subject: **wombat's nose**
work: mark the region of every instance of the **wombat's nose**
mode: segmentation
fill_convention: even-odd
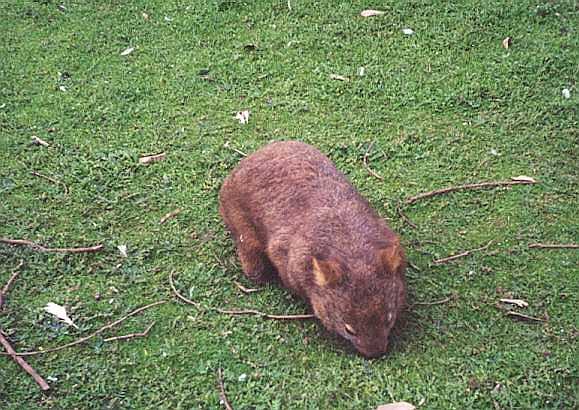
[[[382,346],[377,348],[375,347],[359,347],[358,349],[361,354],[366,358],[370,359],[377,358],[385,354],[387,350],[387,345]]]

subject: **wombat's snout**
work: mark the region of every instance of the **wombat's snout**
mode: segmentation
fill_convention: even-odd
[[[387,351],[388,345],[387,341],[381,345],[377,346],[356,346],[357,350],[359,351],[361,355],[368,359],[372,359],[380,357],[384,355]]]

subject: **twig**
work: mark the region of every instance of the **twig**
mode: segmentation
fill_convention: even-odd
[[[0,310],[3,308],[5,295],[7,294],[10,288],[16,279],[20,272],[20,268],[23,266],[24,262],[22,259],[20,262],[5,285],[0,291]]]
[[[43,140],[37,136],[33,134],[32,139],[32,143],[37,145],[41,145],[45,147],[49,147],[50,145],[49,143]]]
[[[282,315],[268,314],[255,310],[251,309],[237,310],[230,310],[218,308],[209,309],[223,314],[234,315],[253,315],[262,317],[267,319],[278,320],[299,320],[310,319],[316,317],[312,314],[290,315]],[[176,297],[182,301],[186,303],[194,306],[200,309],[202,309],[200,304],[191,300],[180,294],[174,285],[173,277],[175,272],[171,272],[169,276],[170,285],[173,292]]]
[[[363,157],[363,163],[368,172],[372,175],[380,180],[384,180],[384,177],[383,177],[371,169],[368,163],[368,158],[371,150],[374,145],[375,141],[372,141],[369,145]]]
[[[547,322],[547,320],[535,317],[530,316],[520,313],[513,311],[509,311],[505,313],[508,316],[525,320],[543,322]]]
[[[147,165],[147,164],[159,161],[164,160],[166,156],[166,152],[162,152],[162,153],[151,155],[143,156],[139,158],[139,163],[143,165]]]
[[[402,219],[405,222],[413,228],[417,229],[417,225],[412,222],[403,212],[400,204],[398,204],[397,207],[397,212],[398,214]]]
[[[223,379],[222,370],[221,368],[218,368],[217,373],[217,378],[219,390],[219,395],[220,401],[226,409],[227,410],[233,410],[233,408],[229,402],[226,395]]]
[[[459,254],[458,254],[443,258],[434,260],[433,263],[436,264],[442,264],[459,258],[467,256],[475,252],[484,250],[486,249],[492,244],[493,240],[490,240],[488,244],[482,247],[466,251]]]
[[[532,249],[536,248],[547,249],[579,249],[579,244],[547,244],[537,243],[533,243],[528,245],[528,247]]]
[[[165,214],[160,220],[159,223],[161,225],[163,224],[170,219],[171,219],[178,215],[182,210],[183,209],[179,208]]]
[[[137,333],[133,333],[125,335],[117,336],[103,339],[104,342],[109,342],[117,340],[126,340],[139,337],[146,337],[151,329],[155,324],[155,322],[152,322],[143,332]]]
[[[67,344],[44,350],[15,353],[18,356],[30,356],[54,352],[58,351],[77,345],[81,344],[98,335],[101,333],[114,327],[121,323],[127,319],[140,313],[145,310],[167,302],[166,300],[161,300],[136,309],[128,314],[119,319],[108,324],[102,327],[90,334]]]
[[[224,145],[224,147],[229,149],[239,154],[244,157],[247,157],[248,155],[248,154],[240,150],[235,148],[235,147],[230,146],[230,144],[228,140]]]
[[[244,286],[240,283],[236,281],[234,281],[234,283],[238,289],[242,292],[246,294],[254,293],[259,291],[259,289],[255,288],[248,288]]]
[[[47,248],[43,246],[28,240],[3,238],[0,238],[0,243],[5,243],[11,245],[17,245],[28,246],[32,248],[41,252],[68,253],[90,253],[99,251],[105,247],[101,244],[90,247],[68,248]]]
[[[39,173],[35,171],[31,171],[31,174],[38,177],[43,178],[53,183],[58,185],[62,185],[64,189],[64,192],[67,196],[69,193],[69,189],[67,185],[63,182],[59,180],[53,178]]]
[[[442,304],[449,302],[452,298],[451,297],[447,297],[445,298],[440,300],[429,302],[416,302],[412,304],[413,306],[417,305],[424,306],[428,306]]]
[[[534,184],[538,182],[531,179],[514,179],[516,180],[502,181],[496,181],[477,183],[445,188],[427,192],[411,197],[406,200],[406,204],[409,205],[413,204],[419,200],[432,197],[439,195],[457,191],[462,190],[467,190],[483,188],[488,188],[501,186],[524,185]]]
[[[40,387],[44,391],[50,390],[50,387],[46,381],[37,373],[35,369],[30,366],[21,356],[20,358],[17,352],[16,352],[8,341],[3,335],[0,331],[0,342],[6,351],[7,353],[0,352],[0,354],[8,355],[24,370],[29,374]]]

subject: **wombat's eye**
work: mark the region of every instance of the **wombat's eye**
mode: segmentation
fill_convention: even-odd
[[[347,324],[345,324],[345,329],[346,333],[347,333],[352,336],[355,336],[356,334],[355,330],[353,329],[351,325]]]

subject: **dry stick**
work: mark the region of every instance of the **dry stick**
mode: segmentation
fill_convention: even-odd
[[[54,352],[62,350],[83,343],[105,331],[110,329],[116,326],[130,317],[134,316],[140,313],[145,310],[153,307],[158,305],[166,303],[168,301],[161,300],[139,308],[133,311],[119,319],[104,326],[92,333],[86,336],[64,345],[39,351],[33,351],[16,353],[17,356],[30,356]],[[0,355],[4,354],[0,352]]]
[[[117,336],[103,339],[104,342],[109,342],[117,340],[126,340],[139,337],[145,337],[147,336],[149,332],[155,324],[155,322],[152,322],[143,332],[137,333],[133,333],[125,335]]]
[[[477,183],[445,188],[427,192],[411,197],[406,200],[406,204],[409,205],[413,204],[419,200],[432,197],[439,195],[457,191],[462,190],[466,190],[484,188],[503,186],[522,185],[534,184],[538,182],[534,181],[526,180],[511,180],[509,181],[497,181]]]
[[[37,145],[41,145],[45,147],[49,147],[50,145],[49,143],[34,135],[33,137],[32,135],[32,143]]]
[[[475,252],[484,250],[486,249],[492,244],[493,240],[490,240],[488,244],[484,246],[479,248],[466,251],[459,254],[439,259],[434,260],[433,263],[436,264],[442,264],[459,258],[467,256]]]
[[[440,300],[429,302],[416,302],[411,305],[414,306],[419,305],[424,306],[428,306],[442,304],[449,302],[451,299],[451,297],[447,297],[445,298]]]
[[[244,157],[247,157],[248,155],[248,154],[236,148],[229,145],[229,142],[226,142],[224,145],[224,147],[229,149],[239,154]]]
[[[368,172],[372,175],[380,180],[384,180],[384,178],[380,175],[371,169],[368,163],[368,158],[371,150],[374,145],[375,141],[372,141],[367,148],[363,158],[363,163]]]
[[[16,363],[30,375],[40,387],[44,391],[48,390],[51,388],[46,381],[22,358],[17,356],[15,351],[7,339],[3,335],[2,329],[0,329],[0,342],[6,351]],[[18,275],[20,267],[25,263],[21,261],[16,270],[12,275],[4,287],[0,291],[0,309],[3,306],[4,298],[12,284]]]
[[[534,249],[532,248],[553,249],[579,249],[579,244],[547,244],[537,243],[533,243],[528,245],[529,248]]]
[[[405,222],[413,228],[417,229],[417,225],[412,222],[404,213],[399,203],[397,206],[397,212],[398,214],[403,220]]]
[[[63,182],[53,178],[39,173],[34,171],[31,171],[31,174],[38,177],[43,178],[53,183],[58,185],[62,185],[64,188],[64,192],[67,196],[69,192],[68,186]]]
[[[218,367],[217,374],[217,378],[219,390],[219,394],[220,400],[226,409],[227,410],[233,410],[233,408],[229,402],[227,398],[224,386],[223,378],[222,373],[222,369]]]
[[[535,317],[530,316],[513,311],[509,311],[505,313],[507,314],[505,315],[509,316],[526,320],[542,322],[547,322],[547,320]]]
[[[234,281],[234,283],[238,289],[242,292],[246,294],[255,293],[253,292],[257,292],[261,289],[253,288],[248,288],[244,286],[240,283],[236,281]]]
[[[312,314],[290,315],[280,315],[268,314],[255,310],[251,309],[237,310],[229,310],[217,308],[210,309],[223,314],[234,315],[253,315],[262,317],[267,319],[278,320],[299,320],[310,319],[316,317]],[[173,292],[176,297],[182,301],[186,303],[194,306],[200,309],[202,309],[200,304],[191,300],[180,294],[174,285],[173,277],[175,272],[171,272],[169,276],[170,285]]]
[[[101,244],[90,247],[68,248],[47,248],[28,240],[14,239],[4,238],[0,238],[0,243],[5,243],[11,245],[19,245],[32,247],[32,248],[41,252],[68,253],[90,253],[99,251],[105,247]]]
[[[178,215],[182,210],[181,208],[178,208],[166,214],[160,219],[159,224],[161,225],[163,224],[170,219],[171,219]]]

